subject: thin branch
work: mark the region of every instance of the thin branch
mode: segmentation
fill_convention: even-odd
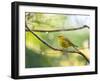
[[[40,30],[34,29],[30,31],[39,32],[55,32],[68,31],[73,31],[82,29],[87,28],[89,29],[89,26],[85,25],[84,26],[75,28],[65,29],[61,29],[49,30]],[[29,31],[27,28],[25,31]]]
[[[27,30],[30,32],[38,39],[44,44],[50,48],[57,51],[61,51],[64,52],[64,51],[68,53],[77,53],[84,57],[89,64],[89,61],[87,57],[81,52],[76,48],[74,48],[78,51],[68,51],[61,49],[55,48],[50,45],[45,41],[38,36],[38,35],[33,32],[35,31],[31,31],[27,25],[26,26]]]
[[[74,50],[75,48],[78,53],[79,54],[85,58],[88,63],[89,63],[89,59],[78,49],[74,46],[73,45]]]

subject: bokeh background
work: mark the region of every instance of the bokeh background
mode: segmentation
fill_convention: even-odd
[[[66,55],[63,55],[63,53],[59,51],[56,51],[52,49],[47,46],[34,36],[31,32],[27,31],[25,31],[26,37],[26,43],[25,50],[26,48],[25,58],[25,66],[26,68],[43,67],[54,67],[71,66],[83,66],[87,64],[85,59],[80,55],[76,53],[66,53]],[[39,30],[47,30],[64,29],[75,28],[80,27],[84,27],[82,26],[87,25],[89,26],[90,17],[89,15],[79,14],[81,15],[71,14],[53,14],[49,13],[31,12],[26,12],[25,14],[26,22],[27,26],[32,30],[36,29]],[[35,32],[39,37],[45,41],[50,45],[55,48],[57,48],[61,49],[61,46],[59,44],[59,40],[56,38],[60,35],[62,35],[66,38],[67,38],[73,43],[78,46],[78,48],[89,60],[89,29],[87,28],[83,28],[85,29],[81,29],[74,31],[70,31],[52,32]],[[67,49],[66,47],[66,50],[75,50],[71,48]]]

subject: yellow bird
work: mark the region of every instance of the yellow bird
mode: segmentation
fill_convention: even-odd
[[[58,37],[60,44],[63,48],[67,48],[72,46],[73,47],[78,47],[72,43],[69,39],[64,37],[64,36],[61,35],[59,36]]]

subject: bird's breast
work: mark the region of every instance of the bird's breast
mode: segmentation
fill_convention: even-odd
[[[63,48],[67,48],[71,45],[66,41],[62,41],[61,44],[61,45]]]

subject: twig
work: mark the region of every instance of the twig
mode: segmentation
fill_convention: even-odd
[[[55,48],[50,45],[45,41],[38,36],[38,35],[33,32],[35,31],[31,31],[27,25],[25,24],[26,27],[29,32],[30,32],[38,39],[44,44],[50,48],[57,51],[61,51],[64,52],[64,51],[68,53],[77,53],[84,57],[89,64],[89,61],[87,57],[81,52],[77,49],[75,48],[77,51],[68,51],[61,49]]]
[[[74,46],[72,47],[75,48],[78,53],[79,54],[83,56],[89,64],[89,59],[78,49]]]
[[[81,29],[88,28],[89,30],[89,26],[85,25],[84,26],[75,28],[65,29],[61,29],[49,30],[41,30],[33,29],[30,31],[39,32],[55,32],[68,31],[72,31]],[[25,31],[29,31],[27,28]]]

